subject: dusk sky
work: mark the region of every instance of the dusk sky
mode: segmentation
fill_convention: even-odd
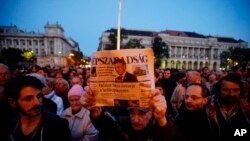
[[[134,29],[154,31],[170,30],[187,31],[194,32],[206,35],[217,35],[221,36],[232,37],[237,40],[242,39],[250,44],[250,0],[122,0],[121,19],[121,27],[128,29]],[[58,22],[64,29],[65,33],[65,37],[70,37],[79,43],[82,52],[86,55],[90,56],[98,47],[100,37],[103,32],[111,28],[117,28],[117,18],[118,0],[0,0],[0,26],[16,25],[17,27],[26,31],[44,32],[44,26],[47,22],[52,23]]]

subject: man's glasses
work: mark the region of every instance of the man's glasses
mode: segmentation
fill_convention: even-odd
[[[185,99],[191,98],[191,99],[195,101],[196,100],[203,98],[195,95],[185,95]]]

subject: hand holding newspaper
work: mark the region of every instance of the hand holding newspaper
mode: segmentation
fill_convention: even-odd
[[[113,106],[136,107],[149,107],[150,96],[151,90],[155,89],[154,78],[154,58],[153,51],[150,47],[145,49],[127,49],[107,51],[100,51],[92,53],[91,62],[91,68],[90,87],[93,92],[96,99],[96,106]]]

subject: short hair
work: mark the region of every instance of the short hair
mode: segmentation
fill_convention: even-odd
[[[240,87],[240,96],[243,97],[244,97],[244,91],[243,84],[241,80],[241,77],[238,75],[233,73],[229,73],[229,74],[219,80],[215,85],[212,91],[212,94],[215,94],[215,98],[221,99],[219,98],[221,98],[220,94],[221,86],[223,81],[228,81],[233,82],[239,85]]]
[[[177,72],[175,76],[174,77],[176,81],[178,81],[183,78],[187,76],[186,75],[184,72]]]
[[[49,77],[46,78],[46,83],[48,86],[48,87],[53,89],[55,84],[55,78]]]
[[[202,68],[202,72],[203,71],[206,69],[210,69],[206,66]]]
[[[70,88],[69,85],[68,81],[63,78],[57,78],[55,81],[55,85],[58,81],[62,81],[65,85],[67,88],[68,90]]]
[[[186,89],[187,91],[187,88],[193,86],[197,86],[201,88],[202,92],[201,91],[201,95],[203,98],[207,97],[209,92],[206,86],[202,85],[198,83],[193,83],[189,85],[186,87]]]
[[[13,99],[16,100],[19,98],[20,94],[20,90],[25,87],[29,87],[28,86],[41,90],[43,90],[41,89],[45,86],[44,85],[40,80],[33,76],[16,76],[18,77],[14,77],[7,81],[4,87],[5,87],[4,92],[4,94],[8,97]]]
[[[114,60],[114,64],[121,63],[122,64],[126,64],[125,60],[122,58],[118,59],[120,58],[118,58]]]
[[[155,85],[155,87],[162,87],[160,88],[164,89],[164,85],[160,82],[156,82]]]

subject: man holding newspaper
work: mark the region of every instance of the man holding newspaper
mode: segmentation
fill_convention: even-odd
[[[134,140],[143,141],[149,140],[156,141],[173,141],[180,140],[179,132],[174,124],[172,120],[166,118],[165,114],[167,109],[165,100],[164,96],[159,93],[158,89],[153,91],[150,96],[150,108],[136,107],[129,107],[128,109],[129,113],[129,117],[114,117],[103,107],[95,107],[96,100],[93,93],[89,87],[85,87],[85,92],[82,98],[82,102],[83,106],[89,109],[90,113],[91,120],[94,125],[99,131],[99,140],[124,141],[130,141]]]

